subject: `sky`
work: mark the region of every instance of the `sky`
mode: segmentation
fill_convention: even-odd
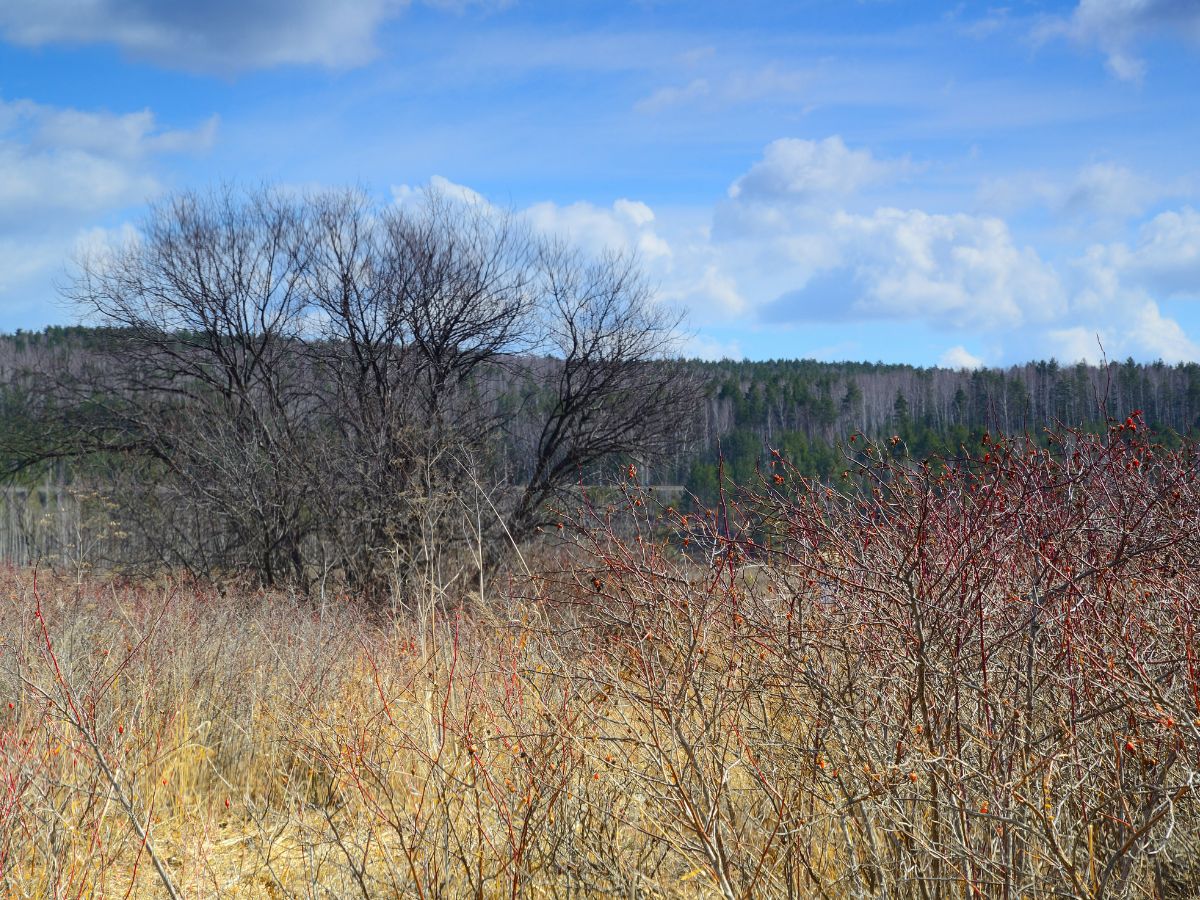
[[[1011,0],[1007,3],[886,0],[478,0],[0,0],[0,332],[78,322],[78,311],[63,299],[75,259],[90,247],[134,233],[149,207],[176,192],[228,183],[312,188],[357,186],[388,204],[427,186],[513,210],[538,231],[559,235],[590,251],[636,251],[660,302],[687,314],[681,354],[711,358],[862,360],[972,368],[1051,358],[1194,361],[1200,350],[1200,0]]]

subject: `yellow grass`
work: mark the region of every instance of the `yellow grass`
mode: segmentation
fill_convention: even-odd
[[[165,896],[167,880],[181,897],[643,897],[900,896],[932,859],[944,868],[930,896],[1001,896],[986,861],[1000,852],[1007,828],[1023,828],[1030,851],[1021,862],[1027,887],[1066,890],[1068,862],[1086,887],[1097,885],[1097,850],[1085,845],[1095,823],[1077,802],[1084,785],[1066,743],[1013,777],[966,770],[991,744],[987,735],[972,735],[981,752],[960,749],[955,760],[924,744],[911,723],[882,722],[878,686],[836,712],[798,670],[818,664],[829,687],[864,661],[843,648],[814,646],[786,660],[738,625],[756,600],[742,591],[736,619],[676,606],[644,584],[646,617],[616,636],[572,614],[513,599],[459,613],[430,611],[377,616],[344,599],[320,603],[275,595],[224,597],[203,588],[67,582],[13,571],[4,575],[0,669],[1,895],[12,898]],[[1198,834],[1190,796],[1173,813],[1172,853]],[[1143,872],[1130,892],[1151,897],[1158,888]],[[1080,754],[1112,754],[1100,733]],[[942,805],[940,826],[931,821],[931,795]]]

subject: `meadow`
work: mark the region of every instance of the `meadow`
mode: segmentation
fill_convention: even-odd
[[[1195,897],[1200,891],[1200,578],[1200,498],[1196,447],[1157,445],[1136,415],[1098,435],[1061,431],[1034,439],[985,437],[954,459],[915,463],[897,442],[852,437],[844,471],[830,483],[808,480],[780,457],[709,509],[667,507],[641,486],[632,466],[602,504],[582,498],[504,574],[484,579],[470,560],[430,552],[426,567],[397,582],[389,604],[331,591],[307,596],[170,577],[135,581],[22,569],[0,573],[0,892],[7,897],[1048,897]]]

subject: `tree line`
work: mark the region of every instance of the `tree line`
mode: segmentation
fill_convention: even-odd
[[[830,363],[808,360],[690,363],[705,391],[693,432],[699,436],[682,466],[673,472],[695,494],[710,500],[716,495],[719,457],[732,481],[743,482],[753,479],[774,448],[809,475],[833,476],[846,465],[842,447],[849,436],[858,432],[872,439],[900,438],[904,451],[919,459],[935,454],[954,454],[984,433],[1041,436],[1043,429],[1058,424],[1094,432],[1138,409],[1164,442],[1200,433],[1200,363],[1139,363],[1131,359],[1099,365],[1062,365],[1054,360],[972,371],[878,363]]]

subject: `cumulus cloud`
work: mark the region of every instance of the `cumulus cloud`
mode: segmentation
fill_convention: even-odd
[[[866,150],[852,150],[837,142],[776,143],[731,189],[715,210],[707,280],[738,285],[739,315],[769,326],[892,321],[987,339],[997,345],[992,355],[1015,352],[1023,356],[1042,353],[1066,359],[1095,358],[1097,333],[1112,352],[1173,360],[1196,358],[1196,348],[1177,322],[1161,313],[1156,297],[1200,295],[1200,215],[1188,207],[1155,216],[1142,226],[1132,244],[1099,245],[1072,266],[1057,265],[1017,239],[1007,221],[997,216],[880,206],[864,211],[845,208],[861,186],[887,177],[882,163]],[[1116,165],[1099,163],[1083,167],[1071,180],[1048,184],[1038,201],[1063,216],[1127,222],[1166,190]],[[981,360],[960,345],[947,352],[944,363],[971,367]]]
[[[368,62],[376,55],[375,35],[382,24],[406,8],[409,0],[207,0],[203,2],[179,2],[175,0],[42,0],[0,3],[0,32],[11,42],[32,46],[56,43],[112,43],[134,57],[172,68],[212,71],[232,71],[289,64],[313,64],[337,68],[352,67]],[[429,5],[456,10],[475,4],[468,0],[429,0]],[[486,5],[502,5],[492,0]]]
[[[767,146],[762,159],[729,187],[729,198],[745,202],[761,199],[773,203],[784,201],[806,203],[819,199],[849,195],[874,182],[879,181],[903,169],[906,164],[876,160],[868,150],[853,150],[847,147],[841,137],[837,135],[818,141],[789,138],[777,140]]]
[[[1095,364],[1100,363],[1104,355],[1102,346],[1115,350],[1112,336],[1102,329],[1095,329],[1084,326],[1049,329],[1042,344],[1051,350],[1048,355],[1068,363],[1085,362]]]
[[[1156,302],[1135,292],[1114,300],[1113,304],[1087,325],[1077,325],[1048,330],[1045,336],[1036,340],[1046,353],[1066,362],[1084,361],[1095,365],[1106,357],[1110,359],[1131,356],[1147,359],[1161,359],[1169,363],[1196,361],[1200,356],[1200,349],[1175,320],[1162,315]]]
[[[1176,321],[1162,314],[1158,301],[1165,298],[1200,299],[1200,214],[1188,207],[1158,214],[1140,226],[1134,241],[1092,245],[1073,262],[1076,289],[1070,301],[1069,317],[1087,324],[1052,331],[1049,337],[1061,347],[1062,358],[1097,360],[1096,335],[1112,356],[1132,354],[1175,362],[1200,359],[1200,350]]]
[[[1129,337],[1132,344],[1170,362],[1195,361],[1200,358],[1200,348],[1187,335],[1178,322],[1162,315],[1158,305],[1150,300],[1137,305],[1129,325]]]
[[[1010,328],[1053,317],[1065,305],[1065,296],[1055,273],[1031,248],[1018,246],[1006,224],[998,218],[926,213],[922,211],[883,208],[868,216],[837,215],[832,222],[844,243],[847,265],[859,292],[847,313],[882,318],[921,319],[949,327]]]
[[[721,326],[773,329],[833,322],[846,330],[865,322],[894,322],[898,337],[917,327],[948,335],[940,364],[957,368],[980,368],[986,357],[966,349],[982,341],[991,360],[1053,356],[1069,361],[1099,359],[1101,342],[1110,355],[1179,360],[1200,358],[1200,351],[1177,321],[1162,313],[1160,299],[1200,295],[1200,213],[1188,206],[1155,215],[1143,223],[1130,241],[1094,245],[1076,259],[1053,262],[1019,240],[1006,220],[998,216],[939,212],[885,205],[847,210],[860,187],[883,179],[895,168],[864,150],[848,148],[839,140],[773,143],[708,212],[688,220],[679,209],[660,214],[636,199],[620,199],[610,205],[538,203],[515,212],[542,233],[561,235],[594,253],[605,248],[640,251],[661,300],[691,309],[693,322],[710,330],[687,351],[708,357],[740,355],[740,347],[716,343],[710,336]],[[1105,165],[1088,166],[1042,201],[1064,211],[1087,208],[1091,217],[1107,209],[1115,218],[1142,208],[1146,184],[1128,171]],[[475,204],[488,202],[469,188],[438,178],[431,185]],[[397,188],[398,200],[418,195],[414,188]],[[837,354],[858,353],[847,343]]]
[[[37,276],[62,263],[63,242],[39,236],[35,237],[9,234],[0,230],[0,301],[9,313],[13,304],[31,302],[15,296],[14,292],[20,287],[28,284]]]
[[[652,266],[669,260],[672,255],[671,245],[656,231],[656,217],[654,211],[643,202],[622,198],[605,207],[582,201],[564,205],[547,201],[536,203],[514,212],[537,232],[546,236],[565,239],[594,256],[611,251],[637,254],[642,261]],[[398,185],[391,188],[393,199],[401,205],[417,203],[429,190],[452,200],[498,214],[502,211],[482,195],[467,186],[456,183],[442,176],[434,175],[426,186]]]
[[[846,211],[842,206],[859,190],[909,169],[908,163],[879,160],[867,149],[851,149],[837,136],[818,141],[787,139],[773,142],[746,174],[735,180],[716,212],[713,233],[723,272],[733,271],[739,282],[752,286],[760,298],[759,313],[766,321],[781,323],[820,320],[883,319],[924,321],[943,327],[1009,328],[1052,317],[1066,302],[1055,272],[1031,248],[1019,246],[1004,221],[996,217],[929,213],[922,210],[879,207],[868,213]]]
[[[68,260],[80,232],[95,222],[96,218],[143,202],[161,192],[162,185],[155,173],[158,159],[167,154],[203,152],[211,146],[218,126],[215,117],[193,129],[162,128],[149,110],[123,114],[84,111],[23,101],[0,101],[0,274],[0,299],[11,311],[52,303],[54,294],[49,277]],[[45,320],[60,318],[46,311]]]
[[[1162,212],[1140,228],[1137,241],[1131,249],[1118,253],[1118,266],[1148,287],[1171,296],[1200,298],[1200,213],[1189,206],[1179,210]]]
[[[794,273],[801,283],[762,307],[763,317],[783,323],[813,318],[835,321],[874,319],[924,321],[945,328],[1009,329],[1049,319],[1064,308],[1066,298],[1056,273],[1030,248],[1017,246],[1005,222],[995,218],[933,214],[918,210],[882,208],[867,216],[836,212],[830,216],[819,239],[832,242],[837,252],[826,256],[811,273],[801,267]],[[792,237],[793,242],[803,242],[803,237]]]
[[[1092,246],[1081,261],[1089,273],[1093,292],[1110,293],[1119,285],[1132,286],[1169,297],[1200,298],[1200,212],[1186,206],[1180,209],[1162,212],[1143,224],[1138,230],[1136,240],[1129,244],[1121,242]]]
[[[561,236],[592,253],[599,253],[609,250],[638,253],[644,261],[651,262],[671,256],[671,247],[654,229],[655,215],[649,206],[639,201],[619,199],[609,207],[601,207],[585,202],[560,205],[548,202],[536,203],[521,213],[537,230],[545,234]]]
[[[81,111],[24,101],[0,102],[0,229],[63,221],[64,216],[89,214],[144,200],[158,191],[158,183],[144,162],[163,153],[200,152],[212,146],[217,126],[215,117],[194,130],[161,129],[149,110],[122,115]]]
[[[1143,213],[1148,207],[1177,191],[1181,186],[1166,185],[1110,162],[1097,162],[1086,165],[1067,179],[1056,179],[1040,174],[1028,174],[990,180],[981,187],[979,198],[985,207],[1009,212],[1036,205],[1063,219],[1096,220],[1115,223]]]
[[[394,201],[400,205],[418,205],[428,193],[432,192],[450,200],[482,209],[493,209],[492,204],[483,195],[464,185],[459,184],[439,175],[433,175],[427,185],[423,186],[402,185],[392,186],[391,191]]]
[[[964,369],[971,370],[983,368],[985,364],[983,359],[970,353],[966,348],[959,344],[948,349],[940,356],[938,365],[944,368],[960,370]]]
[[[1042,40],[1058,37],[1065,37],[1078,43],[1097,46],[1106,56],[1107,67],[1114,76],[1123,80],[1138,81],[1145,75],[1146,63],[1137,53],[1136,48],[1146,38],[1158,35],[1180,38],[1200,47],[1200,5],[1193,0],[1080,0],[1069,17],[1055,17],[1044,21],[1035,31],[1035,39]]]
[[[661,293],[663,299],[669,302],[676,303],[713,320],[729,320],[745,314],[750,308],[750,304],[739,288],[734,277],[721,269],[716,262],[703,262],[704,251],[693,249],[691,256],[700,263],[700,271],[696,275],[694,268],[679,267],[677,275],[666,282]]]

